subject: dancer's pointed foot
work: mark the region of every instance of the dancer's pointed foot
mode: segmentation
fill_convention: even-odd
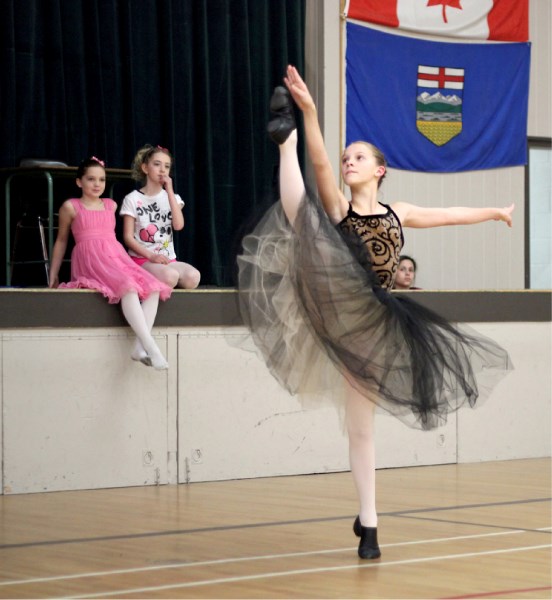
[[[292,131],[296,128],[296,124],[293,109],[293,102],[291,96],[286,88],[282,86],[277,86],[274,91],[270,101],[270,112],[274,115],[268,124],[267,129],[269,135],[274,142],[280,145],[286,141]]]
[[[160,352],[157,353],[153,353],[149,357],[151,361],[151,364],[155,370],[169,370],[169,365],[168,363]]]
[[[150,339],[138,340],[133,354],[137,356],[143,351],[146,355],[146,360],[138,359],[145,364],[148,364],[157,370],[168,370],[169,365],[152,337],[150,335]]]
[[[152,366],[152,362],[145,350],[139,350],[135,349],[131,354],[131,358],[133,361],[140,362],[146,366]]]
[[[359,557],[363,559],[375,559],[381,557],[381,552],[378,544],[377,535],[377,527],[363,527],[358,516],[357,516],[353,525],[353,530],[356,536],[361,538],[359,543],[358,552]]]

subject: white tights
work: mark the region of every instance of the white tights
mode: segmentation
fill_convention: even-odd
[[[187,263],[177,261],[166,265],[157,263],[146,262],[143,266],[144,269],[152,274],[159,280],[173,288],[177,286],[184,289],[195,289],[199,284],[201,276],[200,272],[191,265]]]
[[[137,337],[136,344],[131,356],[135,360],[142,360],[149,356],[152,366],[158,370],[167,369],[168,364],[154,340],[151,334],[151,330],[157,313],[159,298],[159,293],[153,293],[141,303],[136,292],[130,292],[121,298],[121,305],[122,311],[127,321]]]
[[[361,523],[364,527],[377,527],[377,519],[375,493],[375,454],[374,429],[375,405],[362,395],[347,382],[347,391],[346,418],[349,442],[349,453],[351,469],[359,500],[359,516]],[[299,205],[305,194],[305,186],[297,155],[297,134],[295,130],[280,147],[280,166],[279,177],[280,197],[283,209],[292,226],[296,217]]]
[[[375,405],[362,395],[347,382],[346,419],[349,443],[349,454],[351,470],[359,501],[359,516],[361,524],[365,527],[377,527],[376,497],[375,490],[376,480],[375,457],[374,423],[375,417]]]
[[[279,145],[280,156],[279,177],[280,198],[285,213],[290,223],[293,225],[297,214],[298,207],[306,192],[303,178],[297,155],[297,130],[294,130],[283,144]]]

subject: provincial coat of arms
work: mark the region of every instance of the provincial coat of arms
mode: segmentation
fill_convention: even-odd
[[[448,142],[462,131],[462,113],[464,78],[464,69],[460,68],[442,67],[419,65],[418,70],[416,105],[416,118],[417,130],[435,145],[442,146]]]

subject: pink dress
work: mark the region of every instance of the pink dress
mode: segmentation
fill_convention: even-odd
[[[112,303],[118,303],[127,292],[135,291],[142,300],[146,298],[152,293],[159,292],[161,300],[169,299],[173,289],[161,282],[134,262],[116,238],[115,231],[115,215],[116,203],[111,199],[103,198],[104,210],[87,210],[78,199],[71,199],[76,215],[71,225],[71,230],[75,240],[75,245],[71,257],[71,281],[60,285],[59,288],[74,289],[82,288],[98,290]]]

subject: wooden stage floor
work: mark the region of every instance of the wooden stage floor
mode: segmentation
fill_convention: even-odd
[[[350,473],[328,474],[163,486],[36,494],[0,497],[0,598],[506,598],[551,598],[551,464],[549,458],[511,461],[380,470],[378,474],[379,537],[383,556],[377,561],[361,561],[356,554],[356,540],[351,529],[357,507]]]

